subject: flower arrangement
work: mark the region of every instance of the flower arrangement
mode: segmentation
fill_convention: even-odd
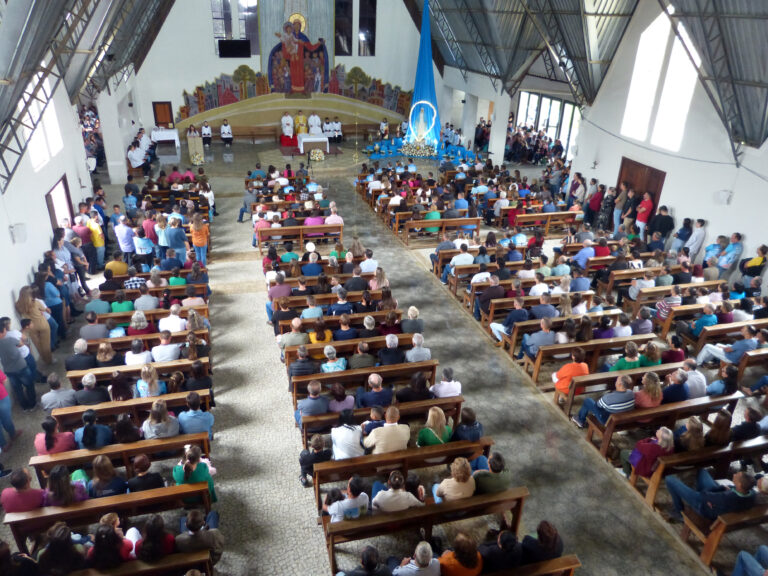
[[[204,164],[204,155],[198,152],[195,152],[192,156],[191,160],[192,164],[196,166]]]
[[[324,161],[325,159],[325,154],[323,150],[322,149],[316,148],[311,151],[310,155],[310,159],[317,162]]]
[[[401,148],[401,154],[404,156],[424,158],[430,157],[434,157],[437,155],[435,146],[419,143],[411,142],[409,143],[405,143]]]

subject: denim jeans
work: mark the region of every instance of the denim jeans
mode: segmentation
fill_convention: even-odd
[[[242,206],[239,211],[238,222],[242,222],[243,221],[243,217],[245,213],[250,213],[250,207],[246,201],[244,201]]]
[[[768,546],[762,544],[757,550],[756,554],[752,555],[745,551],[739,552],[732,576],[762,576],[768,568]]]
[[[473,473],[479,470],[489,470],[489,465],[487,457],[485,455],[481,455],[476,458],[470,461],[471,469]]]
[[[680,252],[684,246],[686,241],[682,240],[678,238],[674,238],[670,246],[670,250],[671,252],[675,252],[676,254]]]
[[[668,476],[665,480],[666,485],[674,506],[675,510],[678,515],[682,513],[683,508],[685,503],[697,513],[706,518],[714,520],[716,518],[711,510],[707,505],[705,494],[706,491],[719,490],[721,486],[713,480],[709,473],[702,468],[697,474],[696,489],[690,488],[675,476]]]
[[[520,351],[517,356],[517,359],[522,359],[526,354],[530,359],[535,359],[536,355],[530,348],[528,343],[529,341],[528,334],[524,334],[521,343],[521,347]]]
[[[207,245],[202,247],[198,246],[194,246],[194,249],[197,261],[200,262],[203,267],[207,267]]]
[[[621,216],[622,210],[620,209],[614,209],[613,216],[614,225],[614,229],[613,233],[616,234],[618,233],[620,224],[621,224]]]
[[[452,269],[450,266],[446,266],[443,271],[441,276],[441,280],[443,283],[447,283],[449,272],[450,274]]]
[[[0,425],[3,427],[0,430],[0,448],[4,448],[6,444],[5,436],[2,431],[3,428],[11,439],[15,435],[16,431],[11,415],[11,400],[10,396],[7,396],[0,401]]]
[[[67,331],[66,324],[64,320],[63,311],[63,303],[55,305],[50,305],[51,315],[55,321],[57,325],[57,333],[60,339],[64,339],[67,335]]]
[[[601,424],[605,424],[605,423],[611,414],[605,410],[596,403],[598,402],[591,398],[586,398],[583,403],[576,419],[582,424],[586,423],[586,419],[589,414],[594,414]]]
[[[272,322],[273,318],[273,312],[272,303],[268,301],[266,302],[266,306],[267,316],[269,321]]]
[[[36,403],[36,396],[34,384],[34,376],[28,366],[22,370],[17,372],[7,372],[6,374],[10,380],[11,384],[16,400],[22,409],[30,409],[34,407]]]
[[[97,266],[100,269],[104,267],[104,262],[105,256],[106,246],[95,247],[96,252],[96,256]]]
[[[750,388],[754,393],[758,393],[762,388],[768,387],[768,375],[764,375],[756,382],[758,383],[753,384]]]
[[[219,526],[219,514],[216,510],[212,510],[207,514],[205,524],[207,529],[217,529]],[[180,533],[186,533],[187,529],[186,516],[182,516],[179,523]]]
[[[647,223],[636,220],[635,223],[639,231],[639,237],[644,240],[645,235],[645,231]]]

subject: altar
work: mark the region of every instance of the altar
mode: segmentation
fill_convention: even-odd
[[[305,154],[305,143],[308,144],[307,151],[317,148],[322,148],[322,144],[325,143],[325,152],[329,154],[329,137],[322,135],[311,135],[307,133],[297,134],[298,147],[301,154]],[[320,145],[313,145],[318,144]]]
[[[167,142],[174,141],[176,148],[180,148],[180,142],[178,129],[170,129],[158,127],[154,127],[151,132],[151,140],[156,143]]]

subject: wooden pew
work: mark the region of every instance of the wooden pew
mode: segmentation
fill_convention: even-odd
[[[708,446],[698,450],[676,453],[660,457],[651,478],[644,478],[648,486],[644,497],[646,504],[654,509],[656,496],[664,478],[669,475],[693,467],[697,468],[714,467],[716,477],[726,477],[730,464],[737,460],[746,459],[764,454],[768,449],[768,436],[764,435],[752,439],[739,442],[732,442],[725,446]],[[637,482],[640,477],[633,470],[629,483],[638,490]]]
[[[55,466],[60,465],[74,469],[91,463],[96,456],[103,455],[108,457],[115,467],[124,467],[126,471],[126,479],[134,476],[132,459],[141,454],[145,454],[153,461],[168,459],[167,453],[177,453],[171,457],[176,457],[179,453],[183,453],[186,445],[194,444],[200,447],[204,456],[209,457],[210,453],[210,444],[208,432],[187,434],[166,438],[158,438],[123,444],[112,444],[96,450],[81,449],[47,455],[40,455],[31,457],[28,465],[34,469],[41,487],[45,487],[49,473]]]
[[[330,275],[338,277],[342,285],[354,276],[352,273],[346,274],[336,272],[332,272]],[[284,283],[294,287],[299,287],[298,277],[288,277],[284,279]],[[318,276],[308,276],[304,278],[307,286],[315,286],[318,282]],[[365,273],[360,276],[368,281],[369,281],[375,277],[375,273]],[[271,287],[277,284],[274,280],[269,280],[269,286]]]
[[[165,401],[170,410],[186,407],[186,397],[189,392],[178,392],[154,397],[142,398],[135,398],[130,400],[105,402],[93,405],[75,406],[54,409],[51,414],[58,424],[61,431],[66,431],[82,426],[82,414],[88,410],[95,410],[100,421],[108,421],[115,418],[120,414],[127,413],[131,415],[134,423],[140,424],[149,413],[155,400],[161,399]],[[211,402],[210,390],[196,390],[200,397],[203,410],[209,410]]]
[[[409,221],[413,221],[413,216],[412,212],[395,212],[393,215],[391,212],[381,211],[381,217],[397,236],[400,233],[401,229],[405,222]],[[463,218],[467,215],[469,209],[459,209],[455,211]],[[445,210],[439,210],[442,220],[442,214],[444,214]],[[416,204],[409,204],[410,207]],[[429,219],[425,222],[431,222]]]
[[[393,404],[399,408],[400,414],[400,423],[421,422],[425,421],[429,411],[433,407],[439,407],[445,412],[446,418],[452,418],[455,426],[460,420],[461,407],[464,401],[463,396],[458,396],[417,401],[398,403],[396,397],[393,396]],[[330,433],[331,429],[339,424],[339,414],[331,412],[326,414],[302,417],[302,437],[304,448],[308,447],[310,436],[315,433]],[[354,417],[356,423],[361,424],[370,418],[370,408],[355,408]]]
[[[488,313],[481,311],[481,325],[488,328],[491,322],[502,316],[506,316],[507,313],[514,308],[514,298],[501,298],[491,300]],[[524,308],[530,308],[540,303],[540,296],[524,296]],[[592,300],[594,296],[594,291],[587,291],[579,292],[583,300],[587,302],[587,310],[592,306]],[[551,294],[551,304],[556,307],[560,304],[560,294]],[[569,295],[574,295],[572,291]]]
[[[575,223],[578,217],[583,217],[583,212],[579,211],[562,212],[519,214],[516,218],[515,225],[522,227],[542,227],[544,236],[548,235],[551,228],[555,228],[566,229]]]
[[[490,281],[485,282],[477,282],[468,286],[469,292],[463,291],[462,300],[463,305],[471,310],[474,310],[474,303],[476,298],[486,289],[490,286]],[[530,289],[538,281],[534,278],[523,278],[511,277],[511,278],[499,281],[499,286],[505,287],[505,290],[512,289],[516,281],[520,281],[522,289]],[[550,276],[545,278],[546,284],[558,284],[562,278],[561,276]]]
[[[652,319],[654,326],[660,327],[660,338],[665,339],[668,334],[675,327],[677,320],[691,319],[695,316],[702,313],[705,304],[693,304],[689,305],[681,305],[672,308],[666,318],[660,319],[655,316]],[[731,300],[732,305],[738,301]]]
[[[150,563],[140,560],[133,560],[120,564],[117,568],[106,570],[86,569],[70,572],[68,576],[159,576],[163,575],[174,576],[187,573],[188,570],[196,569],[205,574],[213,574],[213,566],[209,550],[200,550],[195,552],[170,554]]]
[[[338,357],[352,355],[356,353],[358,344],[365,341],[369,346],[369,353],[375,356],[379,349],[386,347],[385,336],[377,336],[379,337],[354,339],[343,341],[335,341],[330,344],[336,349]],[[286,370],[297,358],[298,346],[287,346],[285,349],[285,358]],[[398,347],[411,347],[413,334],[398,334]],[[319,343],[306,345],[306,349],[310,355],[322,353],[327,343]],[[335,374],[341,374],[341,372],[336,372]]]
[[[343,224],[322,224],[324,225],[306,226],[286,226],[278,228],[260,228],[256,230],[257,234],[257,245],[260,256],[263,251],[262,242],[268,242],[273,236],[286,237],[292,237],[293,245],[304,246],[305,240],[316,242],[317,240],[326,239],[343,242]]]
[[[577,242],[575,243],[570,243],[560,246],[563,255],[567,256],[571,256],[576,254],[584,247],[583,243]],[[619,241],[608,240],[608,245],[613,251],[619,245]],[[597,244],[597,240],[593,240],[593,246]]]
[[[315,295],[316,305],[323,307],[328,306],[338,301],[337,295],[332,293]],[[306,296],[288,296],[288,307],[291,309],[302,309],[307,307]],[[347,293],[346,300],[351,303],[362,302],[363,291],[353,291]],[[381,290],[369,290],[372,300],[381,300]]]
[[[758,329],[768,327],[768,319],[754,320],[735,322],[704,327],[695,341],[692,335],[682,334],[682,337],[685,342],[693,345],[694,353],[698,354],[705,345],[731,339],[729,335],[740,332],[745,326],[753,326]]]
[[[154,346],[160,344],[161,333],[156,333],[90,340],[87,341],[89,352],[95,354],[98,348],[101,343],[108,343],[116,350],[125,350],[130,349],[133,340],[139,340],[144,343],[145,349],[149,350]],[[179,344],[185,343],[189,330],[171,333],[171,342]],[[198,337],[210,342],[210,334],[208,329],[194,331]]]
[[[414,229],[435,228],[439,229],[433,238],[440,238],[443,232],[450,230],[458,230],[465,226],[474,226],[474,230],[479,230],[482,223],[482,218],[478,217],[470,218],[454,218],[434,220],[405,221],[403,228],[403,234],[407,247],[409,244],[411,233]]]
[[[317,463],[313,473],[313,483],[318,514],[322,512],[321,486],[330,483],[346,481],[354,474],[364,477],[373,477],[388,473],[394,470],[400,470],[406,477],[409,471],[421,468],[448,464],[458,457],[464,457],[470,460],[483,455],[488,455],[490,448],[494,443],[492,438],[485,436],[476,441],[458,441],[423,447],[413,447],[402,450],[380,454],[370,454],[358,457]]]
[[[396,383],[408,383],[412,375],[418,372],[424,372],[429,385],[434,385],[438,363],[437,359],[419,362],[405,363],[348,370],[338,372],[314,374],[301,376],[294,376],[292,380],[292,389],[294,410],[296,408],[298,400],[306,396],[307,385],[312,381],[318,381],[326,388],[330,388],[330,385],[337,382],[341,384],[349,391],[355,391],[358,386],[365,386],[371,373],[375,373],[381,376],[385,385],[394,387]]]
[[[541,562],[529,564],[506,570],[488,573],[488,576],[573,576],[577,568],[581,567],[581,563],[576,555],[566,555],[558,558]]]
[[[628,299],[625,302],[625,310],[631,310],[632,314],[636,314],[639,309],[644,306],[652,306],[658,301],[672,292],[672,286],[659,286],[657,287],[640,289],[637,299],[634,302]],[[713,281],[707,281],[695,283],[679,284],[681,292],[690,287],[700,287],[713,288],[722,284],[722,280],[717,280]]]
[[[355,327],[362,327],[365,316],[372,316],[377,323],[383,322],[390,311],[377,311],[365,313],[349,314],[350,326]],[[322,318],[327,328],[333,331],[340,327],[340,316],[323,316]],[[280,320],[279,325],[279,330],[282,335],[291,331],[291,320]],[[302,319],[302,326],[305,331],[313,330],[318,319],[305,319]],[[399,321],[402,317],[403,311],[398,309],[394,311]]]
[[[700,559],[706,566],[710,566],[724,535],[748,527],[765,524],[768,520],[768,504],[754,507],[747,511],[720,515],[711,525],[707,519],[693,517],[694,513],[690,511],[683,511],[684,526],[681,531],[681,538],[686,542],[692,533],[703,545],[700,555]],[[705,523],[709,526],[701,527]]]
[[[129,275],[125,274],[123,275],[114,275],[112,280],[119,282],[124,282],[129,279]],[[187,277],[193,270],[184,268],[179,270],[179,274],[183,277]],[[171,277],[173,271],[160,271],[160,277],[167,279]],[[136,276],[149,280],[152,275],[148,272],[139,272]],[[206,268],[202,268],[202,272],[206,274],[209,272]]]
[[[518,487],[494,494],[479,495],[456,501],[408,509],[400,512],[367,516],[356,520],[346,520],[332,523],[324,521],[324,527],[332,573],[336,574],[335,545],[390,534],[394,531],[399,532],[424,528],[426,540],[430,540],[433,526],[457,520],[489,515],[511,513],[512,518],[508,528],[514,532],[518,532],[525,499],[530,495],[527,487]]]
[[[75,503],[65,507],[49,506],[22,513],[6,513],[4,523],[10,527],[19,551],[27,554],[26,537],[43,532],[56,522],[62,521],[71,526],[79,526],[98,522],[102,515],[111,512],[116,512],[124,516],[132,516],[155,513],[159,511],[179,509],[184,507],[184,499],[200,498],[206,511],[210,511],[210,496],[207,482],[178,485],[109,497],[95,498]]]
[[[207,291],[209,287],[205,284],[191,284],[189,285],[183,285],[149,288],[148,291],[150,295],[162,298],[164,290],[169,290],[172,298],[183,299],[187,297],[186,290],[188,286],[193,286],[195,290],[195,296],[199,296],[203,298],[207,301],[208,296]],[[100,299],[110,302],[115,300],[116,291],[100,291]],[[126,300],[134,300],[141,296],[140,290],[124,290]]]
[[[457,297],[458,288],[460,284],[466,283],[470,282],[473,275],[479,273],[480,271],[481,264],[471,264],[467,265],[458,265],[453,268],[453,273],[448,275],[448,287],[455,297]],[[486,265],[486,270],[492,274],[498,270],[498,265],[495,263],[490,263]]]
[[[447,265],[454,256],[460,253],[460,250],[456,249],[452,249],[448,250],[441,250],[437,255],[437,262],[433,264],[432,270],[439,278],[442,273],[444,266]],[[523,256],[523,260],[512,262],[506,262],[505,267],[513,271],[517,271],[522,269],[525,263],[526,247],[517,247]],[[479,249],[478,247],[468,247],[468,252],[474,256],[477,256]],[[538,258],[532,260],[533,264],[538,267]]]
[[[101,314],[97,315],[97,319],[98,323],[106,323],[109,319],[113,319],[116,323],[121,324],[130,323],[132,317],[135,312],[132,311],[128,312],[122,312]],[[147,321],[156,324],[162,318],[167,317],[171,312],[166,309],[161,308],[143,311]],[[184,318],[188,317],[189,311],[193,310],[198,314],[209,319],[209,309],[207,304],[206,306],[182,307],[179,315]]]
[[[712,413],[726,407],[732,412],[740,399],[745,398],[740,391],[730,395],[713,397],[707,396],[675,403],[665,404],[653,408],[639,409],[611,415],[605,425],[601,424],[591,413],[587,419],[588,428],[586,434],[587,439],[591,445],[595,434],[601,439],[599,450],[602,456],[607,457],[609,447],[614,433],[639,427],[656,428],[660,426],[674,427],[674,422],[696,415],[704,415]]]
[[[679,362],[646,367],[597,373],[574,377],[571,381],[563,409],[566,415],[571,416],[575,396],[613,390],[616,379],[621,376],[629,376],[633,381],[634,385],[639,385],[645,373],[655,372],[662,381],[666,375],[683,367],[683,362]],[[554,401],[558,406],[561,393],[555,390]]]
[[[605,293],[610,294],[620,286],[628,285],[632,280],[644,278],[646,272],[652,272],[655,277],[662,273],[663,267],[652,267],[636,268],[621,270],[614,270],[610,272],[608,282],[602,282],[598,281],[597,291],[598,295]]]
[[[648,343],[656,338],[655,334],[632,335],[625,337],[600,339],[583,342],[576,342],[564,344],[556,344],[539,347],[536,357],[533,361],[525,354],[523,358],[523,369],[527,372],[529,367],[533,368],[531,377],[534,382],[538,382],[538,378],[543,362],[557,355],[568,354],[575,348],[582,348],[587,356],[590,373],[594,373],[598,368],[599,359],[603,353],[615,353],[617,349],[621,349],[629,342],[635,342],[638,346]],[[551,381],[540,387],[542,390],[549,391],[554,387]],[[510,350],[510,356],[514,356],[514,351]]]
[[[119,371],[129,377],[139,378],[143,364],[138,365],[112,366],[102,367],[85,370],[68,371],[66,375],[74,389],[79,389],[83,376],[90,373],[96,376],[97,381],[106,381],[111,380],[112,372]],[[170,374],[176,371],[181,371],[187,373],[191,372],[191,368],[194,361],[190,360],[180,359],[180,360],[165,362],[151,362],[152,366],[157,370],[159,374]],[[197,359],[204,365],[206,372],[210,370],[210,359],[207,357]]]
[[[743,377],[744,373],[748,367],[758,365],[764,365],[768,358],[768,348],[762,348],[747,352],[743,355],[738,367],[739,368],[738,379],[740,382]]]

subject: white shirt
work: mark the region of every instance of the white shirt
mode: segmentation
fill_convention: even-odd
[[[632,336],[632,330],[630,325],[626,326],[618,325],[614,327],[614,337],[618,338],[621,337]]]
[[[469,283],[473,284],[482,282],[486,282],[490,280],[491,273],[486,271],[487,272],[480,272],[474,275]]]
[[[150,146],[151,145],[151,141],[149,137],[144,133],[141,138],[140,141],[140,148],[144,151],[146,152]]]
[[[137,147],[127,153],[127,157],[131,164],[132,168],[137,168],[143,165],[145,160],[145,153],[142,149]]]
[[[150,363],[152,362],[152,356],[150,351],[144,351],[138,354],[128,351],[125,356],[125,365],[134,365]]]
[[[537,283],[530,289],[529,294],[531,296],[539,296],[542,294],[550,292],[548,286],[544,283]]]
[[[375,272],[378,267],[378,262],[373,259],[366,259],[360,262],[361,273],[371,273]]]
[[[333,124],[329,122],[325,122],[322,126],[322,130],[324,134],[325,135],[329,137],[333,136],[334,134],[333,128]]]
[[[201,136],[206,137],[211,137],[212,135],[212,130],[210,126],[206,126],[204,124],[201,128]]]
[[[395,490],[391,488],[379,491],[372,503],[372,509],[387,513],[401,511],[413,507],[424,506],[424,503],[420,501],[412,494],[403,489]]]
[[[151,354],[155,362],[165,362],[178,360],[180,356],[180,344],[169,344],[161,345],[163,344],[152,347]]]
[[[458,381],[441,381],[430,387],[430,391],[438,398],[452,397],[461,395],[461,383]]]
[[[332,128],[336,135],[341,135],[342,133],[342,125],[340,121],[336,121],[332,122]]]
[[[282,117],[281,121],[281,125],[283,134],[289,137],[293,137],[294,126],[294,122],[292,117],[288,115]]]
[[[332,428],[331,433],[333,456],[333,460],[338,460],[356,457],[363,456],[365,451],[361,444],[362,430],[359,425],[344,425]]]
[[[220,133],[221,137],[231,138],[232,136],[232,132],[231,125],[227,124],[226,125],[222,124],[220,128]]]
[[[187,320],[172,314],[168,316],[160,319],[158,323],[158,331],[161,332],[167,330],[172,333],[186,330],[187,326]]]
[[[688,390],[689,398],[690,399],[706,396],[706,387],[707,385],[705,376],[697,370],[687,371],[687,377],[686,386]]]
[[[21,343],[23,336],[21,331],[15,330],[8,330],[7,335],[17,340]],[[21,356],[25,359],[30,353],[30,348],[26,345],[22,345],[17,348]]]
[[[322,122],[319,116],[314,114],[308,118],[309,134],[316,135],[322,134],[321,126]]]

